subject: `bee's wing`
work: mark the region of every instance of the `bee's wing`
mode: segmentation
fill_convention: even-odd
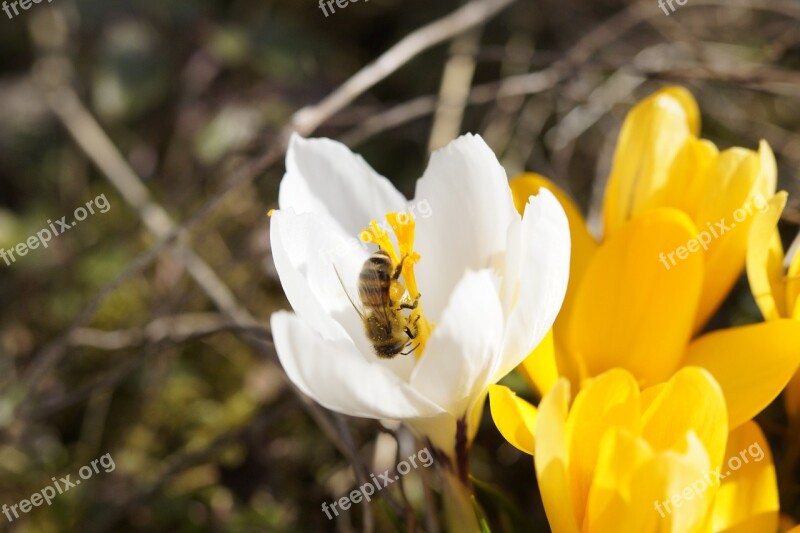
[[[333,267],[337,277],[347,297],[351,304],[358,314],[362,321],[366,319],[363,312],[355,303],[342,280],[342,279],[334,263]]]

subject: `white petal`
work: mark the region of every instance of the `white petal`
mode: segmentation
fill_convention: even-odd
[[[520,285],[520,274],[522,267],[522,257],[523,249],[521,245],[522,240],[522,222],[521,218],[516,218],[510,223],[507,234],[507,247],[503,262],[499,269],[503,274],[503,280],[501,286],[501,300],[504,311],[504,316],[509,316],[511,312],[516,304],[519,297]]]
[[[434,416],[441,413],[441,409],[423,397],[383,365],[366,361],[346,340],[333,341],[325,340],[296,315],[288,312],[277,312],[271,316],[271,327],[276,349],[282,365],[292,382],[303,392],[325,407],[338,412],[353,416],[371,418],[385,418],[397,420]]]
[[[416,271],[426,313],[436,321],[446,305],[451,292],[466,270],[479,270],[489,267],[505,249],[507,228],[513,218],[517,217],[506,174],[492,151],[479,136],[468,135],[460,137],[444,148],[433,153],[429,165],[416,187],[415,202],[427,201],[430,206],[430,216],[417,218],[416,249],[421,255]]]
[[[509,233],[505,283],[513,283],[517,278],[515,304],[507,320],[502,359],[493,373],[493,382],[498,381],[521,362],[539,343],[552,325],[562,305],[568,283],[570,254],[570,235],[566,215],[555,197],[544,188],[538,195],[530,198],[525,210],[519,233],[512,227]]]
[[[305,139],[295,134],[291,139],[286,158],[287,171],[280,185],[279,204],[281,209],[292,208],[299,213],[308,212],[321,213],[345,233],[354,237],[373,219],[383,220],[384,213],[403,210],[406,200],[394,187],[389,180],[375,172],[361,156],[352,153],[344,144],[328,139]]]
[[[495,360],[499,355],[503,336],[503,313],[497,293],[496,273],[488,269],[477,272],[467,272],[456,287],[438,325],[430,339],[426,349],[411,376],[411,386],[458,418],[465,415],[472,400],[485,391]]]
[[[292,210],[275,211],[270,220],[270,235],[273,259],[284,291],[293,309],[319,333],[328,340],[347,337],[345,330],[357,329],[359,320],[357,314],[350,304],[336,274],[337,269],[343,280],[356,280],[361,265],[368,254],[356,244],[352,248],[346,237],[338,232],[333,226],[324,224],[319,215],[310,213],[297,214]],[[338,322],[331,316],[337,312]]]

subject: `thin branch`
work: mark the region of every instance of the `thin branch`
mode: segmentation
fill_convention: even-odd
[[[359,96],[394,72],[422,52],[486,22],[500,11],[511,4],[515,0],[474,0],[446,16],[416,30],[405,37],[370,64],[360,70],[332,93],[315,106],[304,108],[295,114],[293,121],[299,131],[313,131],[325,120],[350,104]]]
[[[542,92],[553,88],[567,76],[568,72],[553,68],[529,74],[511,76],[498,82],[492,82],[476,86],[471,89],[467,101],[467,105],[479,105],[489,103],[497,100]],[[374,115],[352,130],[344,134],[340,138],[344,143],[352,146],[360,144],[368,138],[385,131],[395,128],[419,118],[430,115],[436,110],[437,98],[433,95],[426,95],[414,99],[391,108],[386,111]]]
[[[542,92],[553,88],[575,71],[576,67],[585,63],[598,51],[644,20],[650,12],[637,4],[633,4],[607,20],[575,43],[563,56],[548,67],[536,72],[511,76],[499,81],[473,87],[467,100],[468,105],[479,105],[502,99],[523,96]],[[353,130],[342,137],[344,142],[351,145],[359,144],[369,137],[376,134],[430,114],[436,109],[436,96],[422,96],[392,108],[385,112],[375,115]]]
[[[450,48],[450,56],[444,66],[438,97],[438,102],[429,138],[428,150],[431,152],[444,146],[459,135],[476,65],[476,56],[480,43],[481,32],[477,29],[461,35],[454,39]]]
[[[175,316],[163,317],[156,319],[143,328],[138,328],[110,331],[104,331],[91,328],[80,328],[73,330],[68,340],[68,344],[73,347],[78,346],[88,347],[104,350],[116,350],[139,347],[147,343],[155,344],[167,341],[174,343],[182,343],[196,338],[203,337],[222,331],[241,331],[252,334],[271,342],[271,333],[268,328],[257,326],[243,326],[217,313],[194,313]]]

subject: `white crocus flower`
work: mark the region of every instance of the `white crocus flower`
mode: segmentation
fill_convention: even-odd
[[[514,206],[505,172],[481,137],[467,134],[433,154],[424,176],[417,182],[415,201],[409,201],[362,159],[340,143],[326,139],[292,138],[286,159],[287,171],[280,186],[279,207],[271,216],[271,249],[280,280],[294,312],[276,312],[270,323],[277,352],[285,371],[298,388],[326,408],[352,416],[402,421],[451,459],[456,459],[457,439],[464,448],[475,436],[487,390],[525,358],[549,330],[561,306],[568,280],[570,240],[566,216],[556,199],[546,190],[531,198],[521,219]],[[406,257],[394,294],[404,293],[407,302],[419,295],[419,305],[410,318],[418,317],[414,353],[379,359],[366,335],[362,320],[347,295],[359,306],[357,283],[365,260],[378,249],[377,242],[393,256],[393,264]]]

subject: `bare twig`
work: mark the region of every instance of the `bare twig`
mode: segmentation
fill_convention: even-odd
[[[293,121],[299,131],[313,131],[325,120],[345,107],[374,85],[387,77],[422,52],[449,39],[484,23],[515,0],[473,0],[450,14],[412,32],[380,56],[377,60],[363,68],[317,105],[302,109],[295,114]]]
[[[485,104],[496,100],[538,93],[553,88],[567,75],[567,71],[561,72],[553,68],[533,73],[508,77],[503,80],[475,86],[470,92],[466,104],[473,105]],[[399,126],[421,117],[429,115],[435,111],[437,99],[435,95],[427,95],[409,101],[391,108],[383,113],[379,113],[366,120],[359,126],[341,136],[342,142],[352,146],[360,143],[372,136]]]
[[[89,347],[104,350],[116,350],[141,346],[147,343],[155,344],[167,341],[174,343],[180,343],[222,331],[240,331],[257,336],[271,342],[271,334],[268,328],[257,326],[243,326],[217,313],[194,313],[158,318],[143,328],[139,328],[111,331],[105,331],[89,328],[79,328],[72,331],[68,341],[69,345]]]
[[[337,413],[333,413],[333,420],[339,429],[339,433],[344,440],[348,450],[352,450],[356,452],[357,448],[354,442],[349,428],[343,416]],[[353,467],[358,485],[361,486],[368,482],[366,470],[361,460],[353,462]],[[363,509],[364,524],[363,525],[365,533],[371,533],[374,529],[374,519],[371,507],[367,504]]]
[[[585,63],[595,52],[616,39],[622,34],[635,26],[647,17],[650,12],[636,4],[632,5],[609,19],[582,38],[562,57],[548,67],[537,72],[512,76],[499,81],[473,87],[467,100],[470,105],[482,104],[506,98],[510,98],[538,93],[551,89],[568,77],[578,65]],[[352,145],[360,143],[368,137],[411,121],[431,113],[436,109],[436,98],[432,96],[422,96],[392,108],[367,120],[361,125],[342,137],[343,141]]]
[[[477,29],[457,37],[451,45],[451,56],[445,64],[440,85],[437,107],[430,135],[428,148],[431,152],[446,145],[460,133],[463,116],[472,83],[476,62],[475,58],[480,42],[481,32]]]

